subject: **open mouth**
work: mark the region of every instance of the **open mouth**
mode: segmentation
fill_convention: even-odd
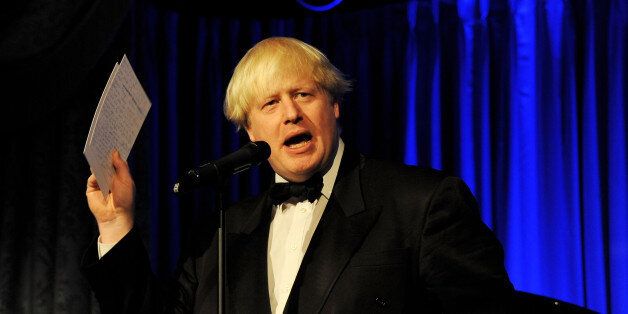
[[[312,135],[308,132],[305,133],[297,134],[288,138],[284,143],[284,145],[288,146],[289,148],[294,149],[299,148],[304,146],[311,141],[312,137]]]

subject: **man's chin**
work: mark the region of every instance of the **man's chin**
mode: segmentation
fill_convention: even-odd
[[[284,171],[278,172],[277,173],[284,178],[290,181],[297,182],[301,182],[306,180],[310,178],[314,174],[318,171],[318,167],[312,166],[304,167],[297,167],[288,169]]]

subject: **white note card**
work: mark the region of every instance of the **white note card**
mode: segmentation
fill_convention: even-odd
[[[112,153],[114,148],[118,150],[122,158],[126,160],[129,154],[151,106],[150,100],[143,89],[125,54],[121,61],[115,65],[104,89],[92,121],[83,152],[97,181],[102,192],[106,198],[109,193],[112,180],[115,172],[112,163]]]

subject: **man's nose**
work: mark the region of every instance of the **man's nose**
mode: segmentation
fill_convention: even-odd
[[[285,123],[296,123],[302,119],[301,114],[301,110],[299,105],[295,100],[290,97],[287,97],[281,102],[285,105],[283,106],[284,110]]]

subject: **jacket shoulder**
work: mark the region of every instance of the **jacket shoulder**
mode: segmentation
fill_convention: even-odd
[[[428,193],[432,192],[448,175],[439,170],[425,167],[412,166],[394,162],[368,158],[364,158],[362,170],[363,179],[367,181],[369,186],[376,186],[378,189],[389,190],[394,194],[405,193],[415,194]]]

